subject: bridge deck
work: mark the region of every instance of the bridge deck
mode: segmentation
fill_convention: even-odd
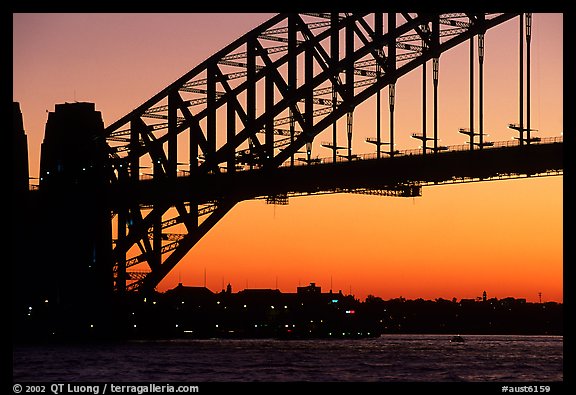
[[[415,185],[446,182],[463,179],[489,179],[494,177],[516,175],[535,175],[563,169],[563,144],[559,142],[518,146],[506,146],[474,151],[451,151],[435,154],[408,154],[391,158],[366,158],[357,160],[270,169],[258,169],[233,173],[212,174],[199,177],[188,176],[161,180],[140,180],[138,185],[120,186],[111,189],[109,197],[111,204],[115,205],[136,200],[143,204],[194,200],[199,203],[217,200],[225,196],[238,201],[262,196],[279,195],[290,193],[314,193],[339,189],[356,188],[383,189],[400,185]]]

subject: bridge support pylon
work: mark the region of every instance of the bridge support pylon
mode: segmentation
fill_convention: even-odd
[[[41,154],[39,196],[34,206],[28,208],[34,230],[29,240],[30,248],[22,263],[28,267],[28,279],[34,283],[33,296],[50,307],[55,333],[67,336],[82,336],[93,333],[106,334],[115,333],[112,306],[114,306],[111,213],[105,192],[109,182],[108,151],[103,132],[104,128],[101,113],[95,110],[94,103],[74,103],[56,104],[55,111],[48,114]]]

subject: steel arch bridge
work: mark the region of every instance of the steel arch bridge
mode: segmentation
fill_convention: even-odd
[[[380,103],[380,92],[387,87],[389,92],[390,126],[388,136],[383,136],[378,125],[376,138],[366,140],[376,145],[375,159],[395,161],[398,169],[406,153],[395,150],[393,117],[395,84],[398,79],[432,60],[435,87],[437,83],[438,59],[442,53],[477,36],[482,59],[483,34],[488,30],[523,14],[511,13],[453,13],[445,14],[387,13],[316,13],[312,14],[279,14],[225,47],[137,108],[105,129],[105,136],[109,149],[110,174],[116,237],[113,250],[115,288],[120,294],[128,290],[152,290],[208,231],[239,201],[264,196],[274,203],[282,203],[289,193],[358,192],[411,196],[419,193],[419,186],[410,182],[411,176],[401,176],[372,185],[368,182],[338,187],[338,183],[286,189],[273,179],[292,168],[291,181],[305,178],[301,171],[322,166],[299,166],[295,154],[304,148],[305,164],[315,164],[312,153],[314,139],[322,133],[331,133],[331,141],[321,143],[333,152],[326,164],[358,166],[361,158],[351,152],[354,108],[375,95]],[[445,158],[434,127],[434,136],[412,136],[424,141],[422,156]],[[470,136],[469,151],[487,151],[492,143],[484,141],[484,132],[471,130],[461,130]],[[530,137],[530,126],[513,125],[520,133],[520,145],[530,145],[537,140]],[[347,119],[346,143],[338,145],[336,122],[343,117]],[[150,180],[141,180],[141,167],[151,169]],[[509,173],[537,173],[538,169],[521,168]]]

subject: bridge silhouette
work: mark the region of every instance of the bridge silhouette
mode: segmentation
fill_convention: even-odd
[[[48,121],[38,190],[29,192],[34,205],[52,205],[68,211],[73,201],[92,208],[92,215],[83,218],[85,228],[91,228],[84,255],[97,272],[94,288],[104,288],[121,296],[127,291],[151,292],[209,230],[240,201],[260,198],[274,204],[286,204],[291,196],[331,193],[360,193],[402,197],[419,196],[424,185],[563,174],[562,138],[538,138],[530,124],[530,57],[531,13],[458,13],[440,14],[384,13],[360,14],[315,13],[311,14],[279,14],[228,45],[119,120],[104,128],[93,105],[78,103],[59,105]],[[524,92],[524,63],[520,62],[519,122],[508,126],[517,136],[516,141],[491,142],[483,129],[483,64],[485,31],[512,21],[520,22],[520,59],[526,39],[526,96]],[[455,132],[467,136],[469,143],[461,146],[442,146],[439,139],[437,102],[439,60],[442,53],[461,44],[470,45],[470,125]],[[394,130],[395,81],[422,67],[423,71],[423,97],[426,97],[426,67],[433,63],[433,123],[431,132],[426,129],[426,103],[422,109],[422,131],[410,135],[423,143],[419,150],[399,150],[396,143],[399,132]],[[354,112],[357,106],[376,97],[376,135],[365,140],[375,148],[374,152],[359,154],[352,149]],[[73,159],[58,146],[71,137],[60,131],[82,127],[87,131],[81,142],[66,149],[79,152]],[[388,90],[389,127],[386,133],[381,128],[382,91]],[[314,155],[319,145],[331,151],[331,157],[320,159]],[[479,91],[474,93],[474,64],[479,67]],[[346,119],[345,133],[338,130],[337,120]],[[475,129],[474,106],[478,105],[479,127]]]

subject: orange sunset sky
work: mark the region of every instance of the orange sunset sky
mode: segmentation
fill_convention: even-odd
[[[284,292],[294,292],[297,286],[314,282],[327,292],[331,288],[363,299],[370,294],[385,298],[474,298],[486,291],[489,297],[515,297],[537,302],[540,291],[543,301],[563,301],[563,200],[563,176],[549,177],[424,187],[422,198],[399,198],[341,194],[292,198],[288,206],[266,205],[262,200],[241,202],[201,240],[157,288],[162,291],[181,283],[194,286],[205,285],[215,292],[230,282],[234,292],[247,288],[278,288]],[[48,113],[58,103],[78,101],[94,102],[108,125],[122,117],[223,47],[266,20],[274,14],[57,14],[13,14],[13,100],[20,103],[28,140],[30,175],[38,178],[41,145]],[[561,136],[563,112],[563,14],[533,14],[531,58],[531,125],[541,137]],[[492,142],[509,140],[518,134],[506,126],[518,122],[518,17],[485,33],[484,74],[484,129]],[[439,134],[443,145],[463,144],[467,139],[457,129],[469,126],[469,45],[465,42],[440,56],[439,97]],[[395,126],[397,150],[418,148],[419,143],[409,135],[422,129],[422,72],[420,68],[396,82]],[[375,147],[363,141],[375,133],[375,100],[368,101],[354,112],[354,153],[372,153]],[[432,63],[427,66],[428,133],[432,131]],[[383,90],[382,135],[388,134],[388,89]],[[332,152],[317,145],[312,156],[329,157]],[[339,141],[345,142],[345,119],[339,122]],[[329,140],[329,131],[315,141]]]

